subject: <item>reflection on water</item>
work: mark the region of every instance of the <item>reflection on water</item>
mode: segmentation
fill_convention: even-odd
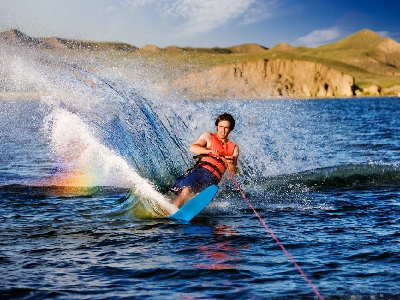
[[[210,242],[203,245],[199,245],[198,249],[201,253],[197,255],[196,260],[202,263],[194,263],[192,267],[196,268],[216,270],[235,269],[239,267],[240,263],[243,259],[241,256],[241,249],[247,249],[251,246],[247,244],[238,246],[231,243],[230,238],[238,234],[233,227],[221,225],[216,227],[208,227],[202,226],[200,230],[203,236],[209,237]],[[190,229],[185,230],[186,233],[192,235],[197,233],[199,229],[190,227]]]

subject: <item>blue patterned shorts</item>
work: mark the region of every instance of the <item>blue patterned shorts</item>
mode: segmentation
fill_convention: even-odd
[[[208,187],[214,184],[216,185],[219,183],[219,179],[209,170],[201,167],[198,167],[178,177],[175,183],[170,190],[176,194],[178,194],[184,187],[188,187],[196,194]]]

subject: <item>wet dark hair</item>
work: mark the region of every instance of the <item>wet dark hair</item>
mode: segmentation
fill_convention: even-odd
[[[224,121],[229,121],[230,125],[230,130],[233,130],[235,126],[235,120],[232,116],[232,115],[228,113],[225,113],[218,116],[215,122],[215,126],[218,126],[219,122]]]

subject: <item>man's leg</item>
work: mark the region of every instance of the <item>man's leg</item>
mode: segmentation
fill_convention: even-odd
[[[173,203],[179,208],[181,208],[189,199],[193,197],[194,194],[193,193],[190,187],[184,187],[176,198]]]

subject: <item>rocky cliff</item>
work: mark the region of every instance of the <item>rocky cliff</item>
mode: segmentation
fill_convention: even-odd
[[[337,96],[344,97],[353,96],[356,88],[354,78],[351,76],[318,63],[306,61],[283,59],[263,60],[244,62],[215,67],[205,71],[188,75],[156,85],[157,89],[172,96],[176,95],[180,97],[184,96],[190,99],[216,99],[225,98],[248,99],[262,99],[279,96],[308,98],[309,97],[328,97]]]

